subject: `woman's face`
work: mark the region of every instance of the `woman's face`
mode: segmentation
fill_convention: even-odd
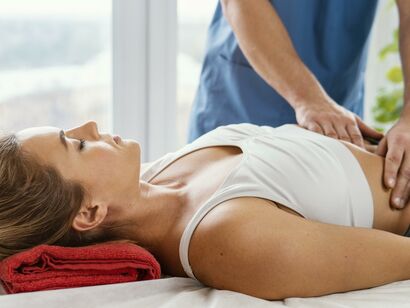
[[[45,164],[53,166],[58,169],[64,178],[79,181],[85,186],[95,203],[111,205],[117,203],[129,202],[129,198],[138,196],[140,165],[140,148],[138,143],[130,139],[122,140],[117,144],[111,135],[99,133],[97,126],[93,120],[80,126],[64,131],[55,127],[35,127],[22,130],[16,134],[18,139],[21,143],[23,150],[35,155]],[[85,140],[82,145],[80,140]]]

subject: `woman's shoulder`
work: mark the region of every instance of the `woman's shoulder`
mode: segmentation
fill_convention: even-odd
[[[269,294],[273,281],[274,276],[270,274],[277,269],[269,261],[278,253],[284,239],[278,230],[286,230],[297,218],[269,204],[262,199],[250,197],[241,197],[224,202],[216,207],[204,217],[192,236],[189,248],[189,260],[193,273],[198,280],[206,285],[216,288],[226,289],[254,295],[262,293]],[[300,224],[305,220],[299,219]],[[265,281],[262,285],[260,281]]]
[[[210,211],[201,221],[196,228],[191,239],[189,249],[190,262],[195,268],[196,258],[201,258],[201,251],[205,248],[206,251],[211,251],[213,246],[226,241],[231,241],[235,240],[242,241],[248,232],[261,232],[268,231],[272,226],[272,220],[266,220],[265,218],[275,214],[278,211],[284,212],[267,200],[261,198],[251,197],[240,197],[227,200],[219,204]],[[264,224],[265,219],[268,223]]]

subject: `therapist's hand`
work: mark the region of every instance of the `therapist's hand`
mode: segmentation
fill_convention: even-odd
[[[378,140],[383,138],[383,134],[370,127],[363,122],[360,117],[329,99],[322,102],[308,103],[302,104],[295,107],[296,119],[299,125],[305,128],[330,137],[350,142],[364,149],[365,147],[363,140],[363,136],[368,136]]]
[[[386,133],[386,135],[379,144],[375,154],[385,156],[385,162],[383,180],[386,187],[394,188],[391,194],[390,204],[396,208],[402,208],[407,205],[410,195],[410,120],[402,118]],[[392,179],[393,183],[389,183],[390,179]],[[395,203],[397,199],[399,203]]]

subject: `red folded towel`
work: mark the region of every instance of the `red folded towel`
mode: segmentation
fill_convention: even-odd
[[[139,246],[131,243],[117,242],[119,243],[104,243],[81,247],[66,247],[47,245],[40,245],[4,259],[0,264],[0,279],[7,293],[13,293],[37,291],[106,284],[155,279],[160,278],[161,274],[159,264],[151,253]]]

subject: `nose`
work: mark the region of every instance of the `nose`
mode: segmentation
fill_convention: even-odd
[[[87,121],[87,122],[79,126],[66,131],[66,134],[69,134],[83,138],[95,139],[99,139],[100,137],[97,124],[95,121]]]

